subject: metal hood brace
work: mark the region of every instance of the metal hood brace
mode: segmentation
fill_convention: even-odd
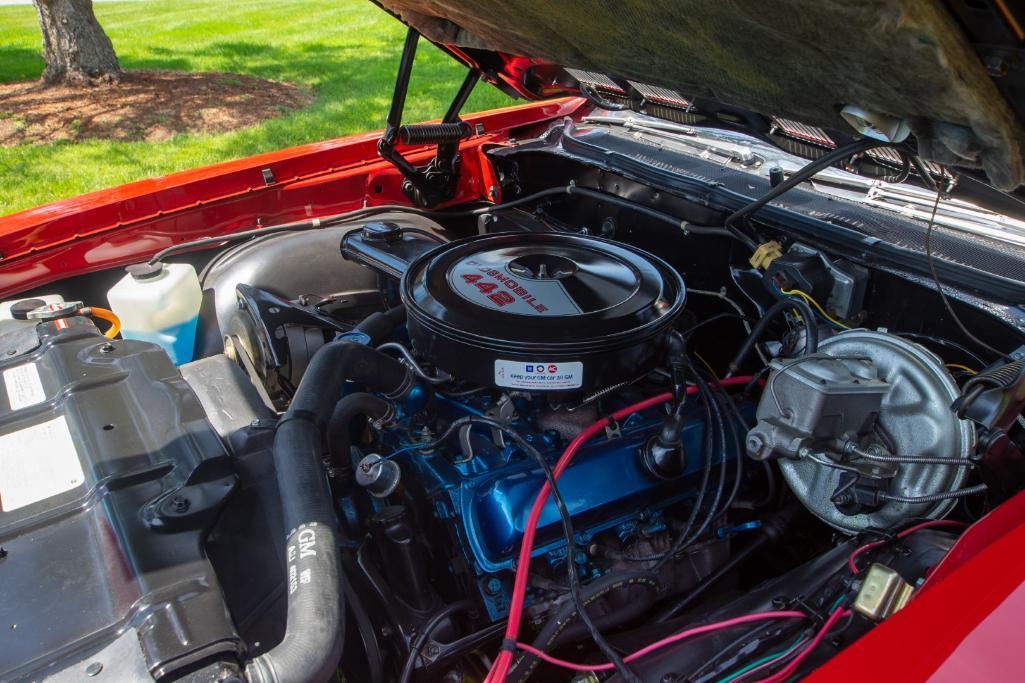
[[[544,63],[605,74],[627,81],[673,89],[688,97],[712,98],[767,115],[782,116],[841,131],[848,127],[840,112],[845,107],[906,122],[916,136],[921,155],[938,163],[985,170],[992,182],[1006,190],[1025,184],[1021,114],[1025,109],[1011,88],[1016,54],[1025,34],[1001,3],[985,9],[948,6],[936,0],[871,0],[859,3],[794,0],[769,5],[758,0],[738,0],[710,3],[693,0],[627,0],[615,3],[514,0],[378,0],[384,8],[467,63],[482,69],[485,78],[525,96],[542,97],[572,93],[573,79],[550,69]],[[962,26],[971,29],[975,50]]]

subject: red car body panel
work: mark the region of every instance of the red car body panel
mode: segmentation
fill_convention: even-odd
[[[930,681],[937,683],[963,683],[971,681],[1013,681],[1025,679],[1021,664],[1025,606],[1025,493],[1019,493],[969,528],[941,563],[933,571],[908,607],[889,618],[816,671],[811,681],[858,681],[875,680]]]
[[[173,243],[265,225],[335,214],[366,205],[410,204],[400,188],[400,173],[376,155],[377,132],[289,149],[147,180],[49,204],[0,218],[0,297],[7,297],[60,279],[134,263]],[[1016,496],[969,529],[909,606],[880,625],[815,672],[812,680],[990,681],[1022,679],[1019,647],[1025,631],[1025,493]],[[461,144],[464,161],[457,192],[450,204],[489,199],[490,188],[498,186],[483,150],[489,145],[506,143],[518,135],[534,135],[557,118],[582,114],[588,107],[583,99],[572,98],[507,108],[466,117],[469,122],[483,124],[485,133]],[[427,147],[402,150],[413,163],[423,163],[432,153]],[[263,169],[269,169],[274,179],[265,183]]]
[[[381,133],[369,133],[289,149],[145,180],[64,200],[0,218],[0,299],[63,278],[134,263],[173,243],[250,228],[336,214],[366,205],[410,203],[400,188],[401,174],[377,156],[376,145]],[[464,118],[469,122],[483,124],[485,133],[462,143],[463,165],[457,192],[450,205],[486,198],[490,166],[479,150],[507,141],[515,131],[531,132],[549,121],[574,114],[586,101],[575,98],[504,108]],[[423,146],[404,150],[404,154],[414,163],[424,163],[434,152]],[[274,180],[265,183],[263,169],[269,169]]]

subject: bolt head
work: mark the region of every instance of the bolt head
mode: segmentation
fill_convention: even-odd
[[[987,71],[992,77],[1001,77],[1007,74],[1009,69],[1007,61],[1002,57],[995,55],[989,55],[984,60],[984,64]]]

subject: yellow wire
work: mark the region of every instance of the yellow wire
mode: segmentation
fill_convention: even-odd
[[[803,291],[796,289],[795,288],[790,290],[780,290],[785,295],[797,295],[814,307],[828,320],[832,323],[844,329],[852,329],[844,324],[827,314],[821,305],[812,297]],[[947,363],[945,367],[964,371],[972,375],[976,375],[977,371],[965,365],[956,363]]]
[[[709,371],[716,380],[719,379],[718,375],[708,361],[698,353],[694,351],[694,354]]]
[[[808,294],[798,289],[792,289],[790,290],[780,290],[785,295],[796,295],[800,297],[809,304],[813,306],[818,312],[830,322],[844,329],[852,329],[848,326],[829,315],[819,303],[812,297]]]

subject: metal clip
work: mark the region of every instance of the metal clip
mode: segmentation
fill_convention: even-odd
[[[611,440],[621,438],[621,427],[620,423],[610,416],[608,418],[608,423],[605,427],[606,439]]]

